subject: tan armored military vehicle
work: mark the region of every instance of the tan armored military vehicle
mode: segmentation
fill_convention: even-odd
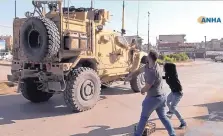
[[[9,81],[18,81],[18,91],[20,91],[25,98],[32,102],[37,103],[47,101],[56,93],[63,93],[66,104],[74,111],[83,111],[91,109],[96,104],[100,97],[101,85],[107,85],[113,81],[122,80],[127,76],[129,72],[134,71],[140,67],[143,55],[144,56],[148,54],[135,50],[133,56],[130,53],[129,43],[125,39],[120,33],[102,29],[109,17],[109,12],[103,9],[64,7],[62,7],[62,1],[49,2],[45,1],[33,1],[34,9],[35,7],[34,13],[26,12],[26,18],[15,18],[13,27],[14,35],[13,60],[11,70],[13,74],[8,76]],[[139,75],[131,80],[131,85],[134,92],[138,92],[143,84],[141,81],[141,75]],[[49,11],[46,13],[44,9],[44,5],[48,5]],[[133,61],[131,61],[130,57],[134,57]]]

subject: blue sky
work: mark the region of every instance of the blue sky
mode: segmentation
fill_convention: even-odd
[[[139,35],[145,39],[145,42],[147,42],[148,20],[148,10],[150,13],[150,40],[154,45],[156,37],[160,34],[186,34],[186,38],[188,42],[199,42],[203,40],[205,35],[207,36],[207,41],[213,38],[217,38],[219,39],[223,37],[223,24],[200,24],[196,21],[199,16],[212,17],[221,17],[223,23],[223,1],[140,1],[139,30]],[[94,4],[95,8],[103,8],[109,10],[112,15],[111,19],[106,28],[121,30],[122,6],[122,1],[120,0],[106,1],[108,0],[95,0]],[[128,0],[130,1],[126,1],[125,18],[125,26],[128,35],[135,35],[137,31],[137,7],[138,1],[132,1]],[[11,27],[14,14],[14,0],[0,0],[0,25],[2,25]],[[17,16],[22,17],[26,11],[32,11],[32,7],[31,0],[17,0]],[[73,5],[76,7],[90,7],[90,0],[71,0]],[[12,28],[2,27],[0,26],[0,35],[12,34]]]

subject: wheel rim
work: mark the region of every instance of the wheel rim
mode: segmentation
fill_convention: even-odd
[[[28,35],[28,41],[30,48],[35,49],[39,48],[40,46],[41,38],[40,33],[36,30],[31,30],[29,34]]]
[[[144,73],[141,73],[139,76],[140,83],[141,87],[145,85],[145,82]]]
[[[95,91],[95,87],[94,83],[90,80],[86,80],[82,85],[81,90],[81,96],[83,100],[87,101],[93,98]]]

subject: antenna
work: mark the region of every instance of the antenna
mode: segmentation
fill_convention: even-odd
[[[93,4],[94,6],[93,0],[91,0],[91,7],[93,10]]]
[[[139,45],[139,39],[138,41],[139,37],[138,31],[139,27],[139,0],[138,1],[138,7],[137,20],[137,36],[136,40],[138,48],[140,48]]]
[[[15,8],[14,6],[15,10],[15,19],[17,16],[16,14],[17,12],[16,6],[17,8],[16,4],[16,0],[15,1]]]
[[[125,9],[125,1],[123,0],[122,14],[122,24],[121,35],[123,36],[125,33],[124,25],[124,21]]]
[[[68,22],[67,20],[68,26],[68,31],[69,29],[69,21],[70,17],[69,19],[70,11],[70,7],[69,9],[70,4],[70,0],[68,0]]]
[[[137,20],[137,39],[138,37],[138,33],[139,21],[139,0],[138,1],[138,7]]]
[[[149,51],[151,47],[150,46],[150,41],[149,36],[150,38],[150,32],[149,28],[150,24],[149,22],[150,12],[148,12],[148,49]]]
[[[89,26],[90,31],[90,35],[89,39],[90,43],[90,47],[89,45],[91,51],[94,53],[95,53],[95,46],[94,41],[95,43],[94,38],[94,19],[90,18],[89,20],[90,28]],[[90,11],[93,12],[93,7],[94,9],[93,5],[94,7],[94,2],[95,1],[91,0],[91,6]]]

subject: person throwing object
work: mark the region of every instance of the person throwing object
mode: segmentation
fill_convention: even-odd
[[[164,68],[165,76],[163,76],[163,79],[165,79],[167,84],[168,84],[171,90],[171,92],[168,96],[167,99],[167,103],[169,110],[167,113],[167,115],[170,119],[174,113],[180,121],[181,123],[181,125],[179,127],[179,129],[182,129],[186,127],[186,123],[180,114],[177,110],[176,107],[177,105],[180,101],[183,95],[182,88],[181,84],[178,78],[177,70],[176,69],[176,65],[172,63],[166,63],[165,65],[164,63]]]
[[[142,103],[142,110],[140,119],[135,132],[133,136],[142,136],[143,133],[148,120],[153,111],[157,111],[156,112],[159,118],[167,130],[169,134],[169,136],[176,136],[174,129],[165,113],[166,98],[165,93],[163,89],[162,78],[162,71],[161,71],[158,63],[156,62],[158,57],[158,53],[152,49],[147,57],[147,64],[143,67],[136,71],[132,73],[130,73],[126,80],[128,81],[132,79],[130,78],[135,76],[141,72],[145,72],[145,75],[144,75],[146,83],[145,87],[142,88],[141,93],[143,96],[146,92],[146,96]]]

